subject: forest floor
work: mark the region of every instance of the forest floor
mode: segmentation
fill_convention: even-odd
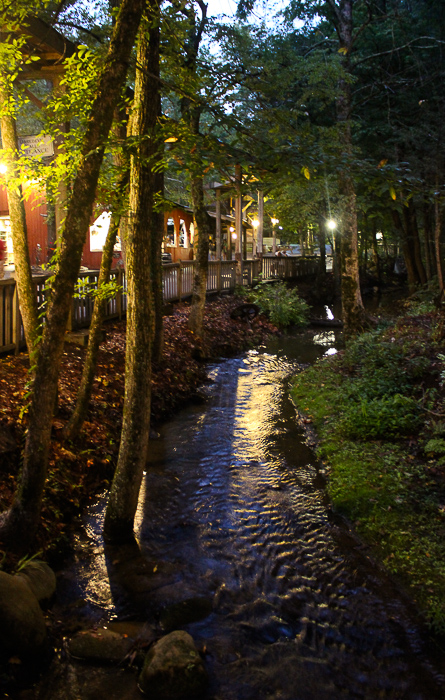
[[[51,452],[40,527],[33,552],[50,562],[55,562],[69,551],[71,537],[83,508],[110,484],[117,458],[123,406],[125,353],[125,320],[105,323],[106,338],[101,346],[90,409],[80,437],[72,443],[62,441],[62,430],[74,407],[86,349],[72,343],[66,343],[59,385],[58,408],[53,421]],[[152,390],[152,428],[174,414],[185,402],[200,401],[199,389],[206,381],[205,360],[215,360],[261,344],[267,336],[278,331],[264,316],[258,316],[250,322],[230,319],[231,311],[241,303],[239,297],[216,297],[206,305],[203,340],[198,340],[187,327],[189,308],[186,304],[178,305],[164,319],[164,355],[161,363],[153,367]],[[0,512],[9,506],[14,493],[20,462],[20,451],[26,427],[26,402],[29,361],[26,353],[0,357]],[[6,555],[1,568],[12,571],[17,563]]]

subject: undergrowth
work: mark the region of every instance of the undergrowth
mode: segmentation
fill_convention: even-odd
[[[439,314],[435,313],[426,316],[401,319],[393,326],[364,334],[349,344],[343,353],[320,361],[294,378],[293,397],[298,409],[312,419],[320,440],[317,453],[329,472],[328,491],[334,509],[352,521],[360,534],[372,548],[372,553],[410,590],[415,601],[436,631],[445,634],[445,466],[445,404],[443,388],[438,381],[444,365],[438,357],[443,349],[443,340],[436,337]]]
[[[309,312],[309,306],[306,301],[299,296],[298,289],[293,289],[280,280],[272,283],[268,282],[263,282],[252,288],[247,291],[243,289],[241,293],[250,302],[255,304],[259,307],[261,312],[267,316],[273,324],[279,327],[296,326],[303,326],[307,324]]]

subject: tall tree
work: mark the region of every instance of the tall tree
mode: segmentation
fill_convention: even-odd
[[[198,336],[202,334],[202,328],[207,286],[210,228],[210,224],[204,201],[204,168],[201,151],[200,122],[203,110],[203,104],[201,100],[195,99],[199,89],[198,59],[200,46],[207,23],[207,5],[201,0],[197,0],[196,4],[199,8],[200,16],[199,18],[192,3],[188,8],[185,4],[182,9],[188,20],[183,52],[183,67],[188,85],[193,85],[195,89],[195,95],[181,97],[181,115],[188,128],[190,148],[190,155],[188,167],[195,228],[194,238],[195,244],[195,265],[191,307],[189,319],[189,328]]]
[[[161,256],[156,246],[157,233],[156,228],[158,222],[155,209],[156,185],[160,182],[154,171],[161,157],[157,132],[159,113],[159,5],[152,4],[144,17],[139,34],[138,44],[134,104],[134,112],[131,119],[134,151],[131,157],[130,174],[130,217],[126,245],[127,300],[127,317],[125,387],[124,413],[118,462],[111,489],[104,524],[104,535],[107,541],[118,542],[133,539],[133,527],[142,476],[147,457],[150,426],[151,384],[151,365],[155,323],[152,280],[152,248],[156,247],[156,255]]]
[[[39,335],[39,327],[37,301],[32,276],[28,243],[27,226],[22,187],[22,179],[19,162],[16,119],[19,101],[14,84],[18,73],[25,64],[31,62],[31,58],[24,55],[23,51],[26,41],[25,35],[17,36],[17,26],[26,27],[26,13],[32,8],[24,6],[23,2],[19,2],[13,7],[0,8],[2,29],[0,48],[0,119],[3,154],[3,163],[7,168],[5,176],[15,264],[17,286],[26,342],[29,354],[33,354]]]
[[[11,508],[1,515],[0,538],[16,549],[25,549],[34,536],[39,520],[44,486],[46,477],[52,420],[65,333],[86,234],[88,228],[107,137],[111,127],[115,105],[120,95],[127,72],[131,53],[144,5],[143,0],[123,0],[118,15],[106,59],[100,74],[82,147],[82,157],[72,187],[68,203],[57,268],[47,311],[43,338],[39,346],[28,416],[28,424],[22,464],[17,490]]]

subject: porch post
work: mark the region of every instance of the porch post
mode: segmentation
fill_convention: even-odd
[[[219,187],[216,190],[216,260],[221,260],[221,232],[222,228],[221,223],[221,191]]]
[[[263,235],[264,213],[264,195],[262,191],[258,191],[258,218],[259,224],[257,230],[257,250],[259,258],[262,259],[263,253]]]
[[[243,251],[242,242],[243,231],[242,220],[243,216],[242,205],[241,182],[241,166],[237,165],[235,167],[236,195],[235,212],[235,230],[236,234],[235,257],[238,263],[237,267],[238,271],[238,283],[242,284],[243,279],[242,260],[242,255]]]

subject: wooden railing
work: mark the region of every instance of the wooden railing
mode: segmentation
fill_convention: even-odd
[[[291,279],[299,279],[317,274],[319,267],[319,258],[278,258],[274,256],[264,256],[262,260],[243,260],[242,265],[242,285],[251,286],[256,280]],[[0,280],[0,352],[13,351],[17,352],[24,344],[24,336],[19,307],[15,279]],[[193,285],[194,261],[187,261],[163,265],[163,293],[165,302],[180,301],[191,297]],[[235,261],[209,261],[207,288],[208,294],[233,291],[237,285],[241,285],[241,265]],[[77,294],[73,300],[69,329],[76,330],[89,327],[91,321],[94,299],[90,294]],[[111,271],[111,279],[116,281],[118,290],[115,296],[107,301],[106,319],[120,318],[126,313],[127,303],[125,274],[123,269]],[[97,287],[99,272],[95,270],[79,273],[80,289],[85,284],[90,288]],[[44,301],[47,276],[39,275],[34,278],[39,307]]]

